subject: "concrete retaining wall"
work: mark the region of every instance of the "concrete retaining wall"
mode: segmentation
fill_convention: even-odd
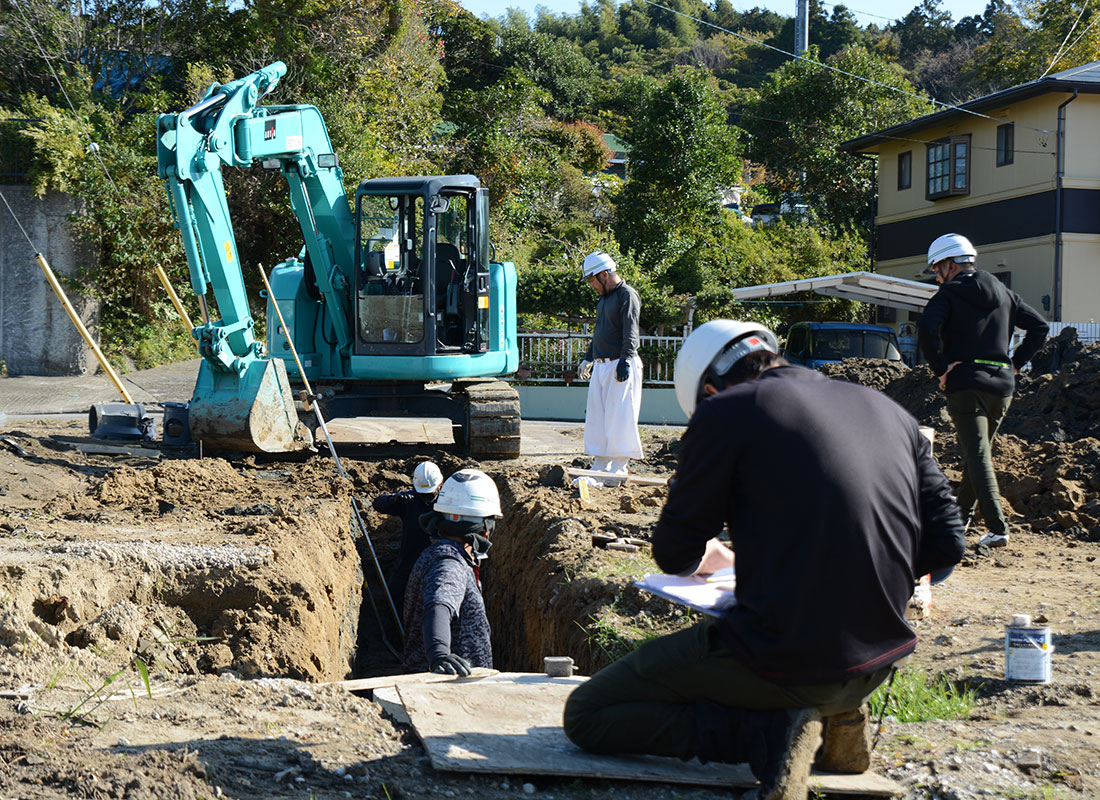
[[[587,396],[587,383],[575,386],[518,385],[522,418],[532,420],[553,420],[584,421]],[[643,388],[641,409],[639,421],[644,424],[686,424],[687,420],[676,400],[674,390],[670,388]]]
[[[35,252],[6,208],[0,208],[0,357],[10,375],[84,375],[95,369],[95,360],[47,282],[35,258]],[[35,247],[41,251],[57,276],[85,325],[94,328],[98,315],[98,305],[92,298],[79,294],[76,287],[66,285],[64,278],[78,278],[81,267],[89,263],[88,249],[75,243],[69,226],[69,217],[78,210],[78,203],[70,196],[52,192],[41,198],[36,197],[29,186],[6,185],[0,188]]]

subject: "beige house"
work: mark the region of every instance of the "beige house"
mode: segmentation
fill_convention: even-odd
[[[929,242],[949,231],[966,235],[979,250],[978,267],[995,274],[1051,320],[1085,322],[1100,318],[1100,62],[1093,62],[967,102],[956,109],[949,109],[845,142],[841,148],[852,153],[877,154],[877,213],[875,219],[876,271],[899,278],[920,279]]]

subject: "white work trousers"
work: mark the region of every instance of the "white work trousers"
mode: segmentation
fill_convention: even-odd
[[[622,383],[616,380],[617,360],[594,363],[588,389],[584,439],[585,453],[596,457],[594,468],[606,471],[626,472],[626,461],[630,458],[642,458],[642,449],[638,431],[642,386],[642,362],[636,355],[632,359],[630,377]]]

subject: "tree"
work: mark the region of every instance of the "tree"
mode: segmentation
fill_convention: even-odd
[[[924,51],[937,52],[949,48],[954,38],[954,25],[951,13],[941,8],[941,0],[921,0],[920,4],[914,8],[900,20],[892,26],[899,39],[901,59],[906,66],[912,66]]]
[[[699,70],[681,68],[661,83],[635,84],[638,109],[626,138],[632,146],[629,178],[617,204],[616,238],[646,270],[669,271],[667,276],[675,292],[696,291],[701,285],[700,275],[670,269],[679,256],[691,248],[706,229],[720,224],[720,190],[737,184],[740,173],[739,147],[734,129],[727,125],[726,113],[710,80]]]
[[[774,73],[760,90],[751,95],[744,108],[743,126],[751,133],[749,158],[767,167],[766,187],[777,197],[789,192],[800,195],[830,229],[868,232],[870,202],[873,192],[870,164],[837,149],[843,141],[932,112],[932,104],[914,95],[914,88],[887,64],[861,47],[853,47],[828,62],[829,69],[818,60],[817,49],[811,46],[803,60],[789,62]]]

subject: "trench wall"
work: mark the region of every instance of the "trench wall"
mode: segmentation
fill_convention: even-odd
[[[0,540],[0,644],[16,648],[76,648],[97,653],[122,664],[134,654],[183,672],[235,671],[245,677],[284,676],[313,681],[341,680],[349,674],[357,643],[363,574],[349,524],[347,500],[325,501],[292,518],[276,518],[207,545],[185,535],[178,542],[123,540],[105,530],[97,536],[92,529],[43,546],[37,541],[8,536]]]

